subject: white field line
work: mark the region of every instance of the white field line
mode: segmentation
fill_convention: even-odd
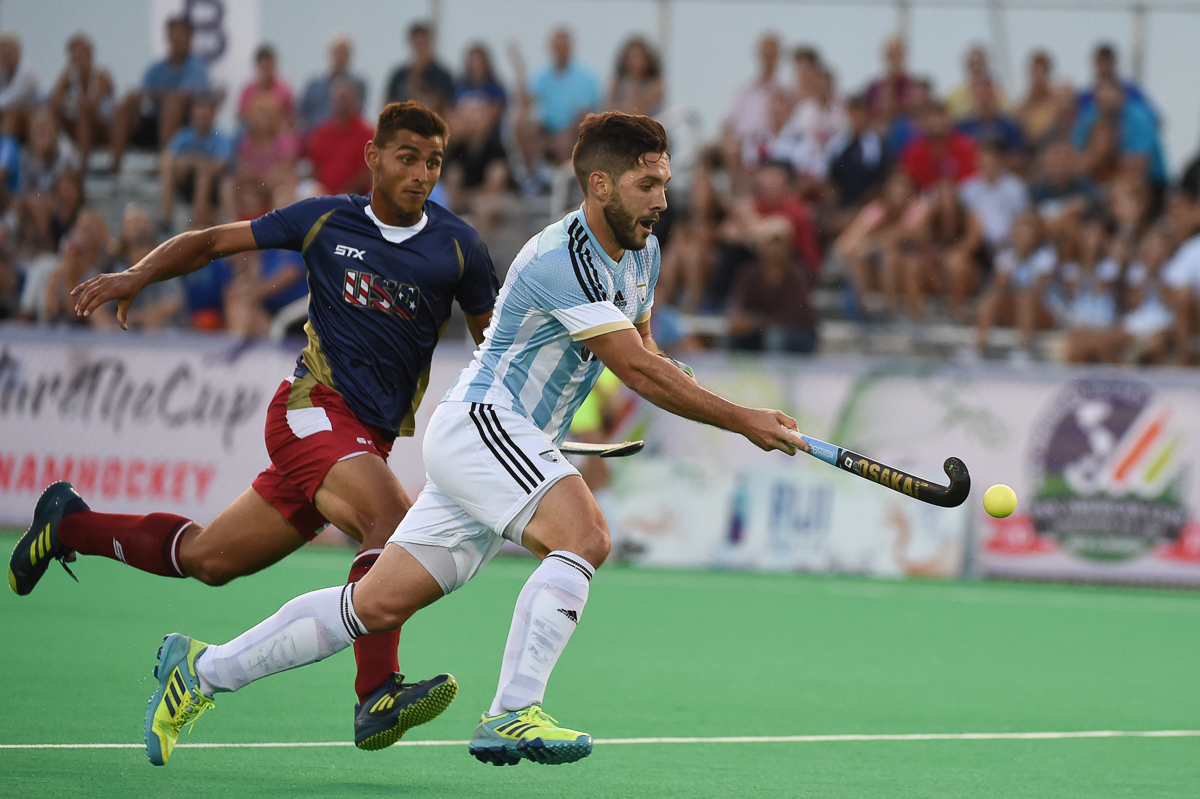
[[[623,744],[627,745],[666,744],[791,743],[942,741],[1033,740],[1115,738],[1165,738],[1200,737],[1200,730],[1163,730],[1141,731],[1095,730],[1089,731],[970,733],[858,734],[773,736],[686,737],[659,737],[596,739],[595,744]],[[176,748],[212,749],[301,748],[347,747],[354,745],[347,741],[328,742],[216,743],[179,743]],[[29,749],[144,749],[144,744],[126,743],[79,743],[75,744],[0,744],[0,750]],[[397,742],[394,746],[411,747],[464,746],[470,742],[463,740],[418,740]]]

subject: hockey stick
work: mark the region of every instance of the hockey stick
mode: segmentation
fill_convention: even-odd
[[[971,481],[966,465],[958,457],[949,457],[942,466],[949,479],[949,484],[945,486],[932,483],[853,452],[807,436],[801,435],[802,439],[809,445],[811,455],[827,463],[923,502],[942,507],[957,507],[965,501],[970,491]]]
[[[638,440],[609,444],[602,444],[575,442],[568,441],[563,443],[559,450],[565,454],[574,455],[596,456],[604,458],[623,457],[635,454],[641,451],[644,446],[644,441]]]

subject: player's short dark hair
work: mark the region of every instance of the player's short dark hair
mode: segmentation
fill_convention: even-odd
[[[668,139],[663,126],[651,117],[612,111],[588,115],[579,126],[579,135],[572,154],[572,162],[577,179],[586,195],[588,178],[592,172],[599,171],[608,175],[615,181],[627,172],[636,168],[646,153],[668,153]]]
[[[1093,58],[1097,59],[1102,58],[1116,62],[1116,48],[1110,43],[1106,42],[1102,42],[1094,48]]]
[[[418,35],[432,35],[432,27],[429,22],[422,20],[417,20],[410,25],[407,32],[408,38],[411,39]]]
[[[443,139],[443,146],[449,141],[449,127],[443,118],[435,112],[418,102],[410,100],[402,103],[390,103],[383,108],[378,117],[373,139],[377,147],[386,146],[398,131],[407,130],[425,138],[439,136]]]

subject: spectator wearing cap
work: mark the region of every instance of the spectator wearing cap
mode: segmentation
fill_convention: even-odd
[[[768,217],[758,222],[753,232],[753,257],[741,269],[734,284],[728,314],[730,347],[734,350],[809,353],[815,349],[817,339],[816,320],[810,301],[811,272],[797,261],[792,243],[793,228],[784,218]]]
[[[619,52],[606,99],[606,108],[626,113],[653,116],[661,112],[664,105],[665,88],[659,56],[652,46],[642,37],[636,36],[628,40]]]
[[[278,74],[276,50],[270,44],[261,44],[254,54],[255,75],[243,88],[239,96],[237,111],[239,119],[244,121],[249,108],[258,98],[267,98],[277,104],[286,120],[290,120],[293,116],[294,106],[293,92],[288,83]]]
[[[739,142],[749,136],[761,133],[768,127],[769,107],[772,97],[780,93],[789,93],[789,89],[780,78],[777,70],[780,51],[779,38],[773,33],[765,33],[759,39],[756,51],[758,62],[758,72],[754,77],[741,85],[735,93],[725,123],[726,132]]]
[[[38,102],[38,79],[23,57],[20,39],[14,33],[0,35],[0,120],[5,131],[23,141],[25,136],[30,114]]]
[[[991,87],[994,98],[993,103],[1002,110],[1008,107],[1008,102],[1003,90],[996,86],[989,67],[987,49],[981,44],[975,44],[970,47],[965,58],[966,81],[951,91],[944,100],[948,111],[955,120],[962,121],[980,115],[981,109],[978,102],[980,88],[984,86]]]
[[[947,176],[959,184],[976,172],[977,145],[970,137],[954,128],[950,117],[942,103],[930,102],[922,111],[919,118],[920,134],[906,145],[899,158],[899,165],[920,191],[929,188],[942,178]]]
[[[62,128],[74,141],[79,152],[81,164],[85,166],[94,143],[106,144],[116,106],[114,87],[110,72],[94,64],[94,45],[86,35],[77,32],[67,43],[67,64],[55,84],[48,101]]]
[[[1024,181],[1006,167],[1002,145],[989,139],[980,146],[978,156],[978,171],[959,186],[959,194],[966,207],[979,219],[985,242],[994,252],[1007,245],[1014,221],[1030,207],[1029,193]]]
[[[445,112],[453,95],[453,79],[451,73],[437,60],[434,45],[434,31],[427,22],[418,21],[409,26],[408,37],[411,53],[411,61],[396,68],[389,79],[385,96],[388,103],[416,100],[439,113]]]
[[[210,90],[207,69],[203,59],[192,52],[193,25],[187,15],[169,18],[166,24],[169,51],[167,57],[151,65],[146,71],[139,89],[129,93],[114,113],[110,139],[112,146],[112,172],[119,173],[124,151],[128,145],[160,151],[186,121],[193,96]]]
[[[906,46],[903,38],[896,36],[886,40],[883,47],[885,73],[867,86],[866,95],[868,106],[877,121],[887,124],[895,117],[912,108],[911,93],[914,81],[907,71],[906,60]]]
[[[313,129],[305,138],[305,152],[313,167],[313,176],[320,185],[322,194],[369,193],[371,184],[370,172],[365,162],[364,148],[374,135],[373,127],[361,116],[357,88],[350,80],[338,79],[332,85],[332,116]]]
[[[329,70],[326,74],[312,78],[305,87],[297,111],[297,127],[302,132],[308,132],[331,116],[333,112],[332,96],[334,83],[338,81],[348,81],[355,88],[358,107],[360,114],[365,102],[367,93],[367,83],[362,77],[352,72],[350,66],[353,53],[353,44],[347,36],[338,36],[329,45]]]
[[[220,181],[231,166],[234,147],[233,140],[214,127],[217,99],[210,95],[200,95],[193,99],[190,123],[175,134],[160,158],[159,223],[161,229],[168,231],[172,229],[172,215],[177,195],[183,195],[192,205],[191,216],[194,226],[207,227],[215,223],[215,209],[220,201]]]
[[[573,36],[568,28],[560,27],[552,32],[549,39],[550,62],[537,71],[519,91],[519,105],[516,129],[518,141],[527,166],[534,172],[546,159],[554,166],[569,161],[572,149],[577,138],[577,127],[583,116],[598,109],[601,103],[599,82],[592,70],[575,57]]]

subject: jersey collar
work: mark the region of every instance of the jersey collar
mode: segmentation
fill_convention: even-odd
[[[614,261],[600,245],[589,225],[582,203],[578,210],[578,217],[588,237],[593,250],[598,254],[602,261],[609,270],[615,272],[619,272],[631,256],[629,250],[625,250],[620,263]]]
[[[427,211],[423,212],[421,220],[412,226],[406,227],[392,226],[381,222],[375,214],[369,200],[365,208],[366,214],[376,226],[384,239],[393,244],[399,244],[411,238],[424,229],[430,217]]]

